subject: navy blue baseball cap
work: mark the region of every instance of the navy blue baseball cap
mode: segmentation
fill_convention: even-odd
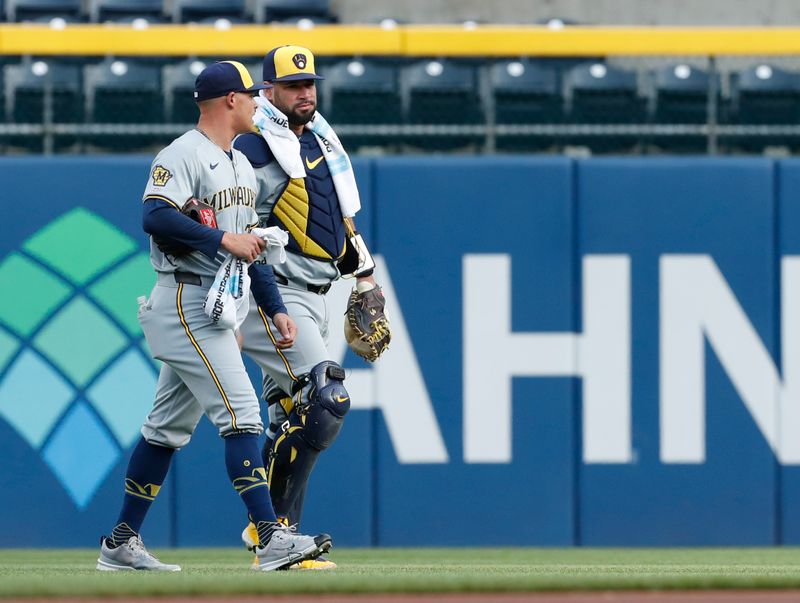
[[[196,78],[194,96],[196,102],[224,96],[231,92],[253,92],[270,87],[263,84],[255,84],[246,68],[241,63],[234,61],[222,61],[207,66]]]
[[[272,49],[265,57],[263,64],[263,80],[267,82],[280,82],[325,79],[315,73],[314,54],[308,49],[300,46],[288,45]]]

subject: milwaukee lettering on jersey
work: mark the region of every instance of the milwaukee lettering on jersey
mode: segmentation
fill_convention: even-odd
[[[255,191],[249,188],[240,186],[238,187],[232,187],[224,189],[215,193],[210,197],[203,198],[203,201],[214,208],[216,212],[235,206],[243,206],[255,209]]]

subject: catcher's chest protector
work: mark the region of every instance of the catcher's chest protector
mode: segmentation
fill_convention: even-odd
[[[276,202],[267,224],[278,226],[288,231],[290,236],[287,248],[296,253],[315,258],[326,260],[335,260],[343,255],[345,248],[346,230],[338,199],[331,175],[315,137],[307,131],[300,137],[301,155],[307,175],[304,179],[290,179],[284,191]]]

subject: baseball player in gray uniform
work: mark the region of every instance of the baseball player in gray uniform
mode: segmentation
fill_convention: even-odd
[[[155,157],[143,201],[143,227],[151,235],[151,261],[158,277],[149,299],[140,299],[139,319],[153,356],[163,362],[153,408],[141,429],[142,436],[133,453],[126,474],[123,508],[110,535],[102,537],[97,569],[107,571],[130,570],[180,571],[180,566],[163,563],[147,551],[138,532],[166,476],[174,451],[186,445],[203,413],[207,415],[225,441],[225,463],[232,483],[245,505],[264,545],[257,548],[257,570],[269,571],[315,557],[330,548],[331,538],[324,534],[314,537],[294,533],[278,522],[270,499],[267,478],[257,439],[263,428],[259,413],[259,402],[244,368],[233,329],[217,325],[202,309],[208,290],[228,254],[252,263],[264,249],[265,241],[247,231],[258,221],[254,205],[257,187],[254,171],[244,156],[230,146],[235,135],[250,130],[255,104],[252,96],[265,86],[255,84],[241,63],[226,61],[209,65],[198,77],[194,91],[201,113],[197,127],[175,140]],[[252,264],[249,269],[255,302],[273,323],[280,348],[292,345],[296,329],[280,297],[269,266]],[[208,204],[207,213],[200,224],[180,211],[188,200]]]
[[[260,307],[252,306],[242,326],[243,350],[259,364],[264,376],[264,399],[268,401],[269,426],[264,452],[273,504],[279,518],[289,525],[299,524],[308,479],[320,452],[332,444],[350,407],[349,396],[343,384],[345,373],[328,351],[331,310],[325,297],[332,282],[341,276],[338,264],[348,235],[355,227],[351,219],[343,217],[332,176],[317,139],[305,126],[316,112],[316,97],[314,56],[308,49],[297,46],[284,46],[272,50],[264,59],[264,80],[273,86],[266,90],[267,99],[287,117],[289,127],[299,139],[306,178],[289,178],[260,133],[248,133],[237,138],[233,145],[245,154],[255,169],[257,180],[256,210],[262,226],[277,225],[289,232],[286,261],[273,269],[281,295],[298,328],[296,343],[291,349],[281,349],[276,325]],[[290,569],[331,569],[337,566],[324,557],[293,565]],[[256,526],[251,522],[241,535],[246,546],[252,549],[260,540]],[[359,280],[374,284],[372,271],[357,274]]]

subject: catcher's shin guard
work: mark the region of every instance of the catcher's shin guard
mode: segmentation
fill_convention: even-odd
[[[273,505],[278,516],[288,517],[291,523],[299,522],[307,483],[320,452],[330,446],[337,437],[350,406],[350,398],[343,384],[345,373],[339,365],[331,361],[322,361],[300,379],[295,393],[303,388],[301,401],[292,408],[288,419],[282,427],[282,431],[275,439],[271,450],[268,477]]]

